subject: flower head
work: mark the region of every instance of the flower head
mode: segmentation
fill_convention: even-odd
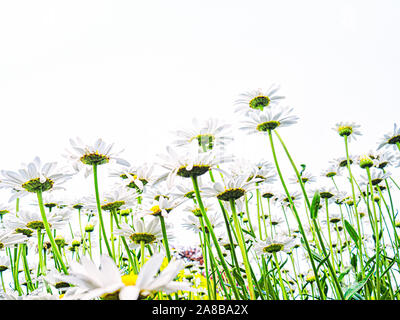
[[[158,276],[157,275],[164,258],[164,254],[156,253],[144,264],[138,275],[132,274],[122,274],[110,256],[102,255],[100,259],[100,268],[96,267],[95,263],[84,255],[79,262],[72,261],[69,275],[59,276],[62,280],[79,288],[79,295],[77,294],[81,300],[88,300],[100,297],[105,300],[134,300],[148,296],[154,292],[163,291],[168,294],[178,290],[191,290],[191,285],[186,282],[182,282],[174,281],[174,279],[184,266],[183,261],[177,260],[171,260],[167,267],[162,270]]]
[[[266,90],[258,89],[254,90],[241,94],[241,98],[236,101],[237,108],[234,110],[237,112],[247,113],[254,110],[259,111],[263,111],[264,109],[276,104],[285,97],[276,94],[280,88],[278,85],[274,84]]]
[[[212,185],[212,187],[203,187],[204,197],[215,197],[223,201],[237,200],[243,196],[249,191],[256,188],[256,183],[261,181],[259,179],[255,178],[248,180],[248,175],[227,175],[224,179],[224,184],[217,182]]]
[[[167,178],[167,184],[170,188],[173,186],[175,177],[178,176],[185,178],[196,177],[200,176],[208,172],[212,168],[218,171],[217,165],[232,160],[232,156],[226,155],[213,150],[205,152],[199,152],[196,142],[191,144],[190,148],[180,155],[168,146],[167,149],[167,155],[159,155],[165,161],[160,165],[170,171],[169,172]]]
[[[265,134],[279,127],[286,127],[296,123],[299,118],[291,113],[293,108],[277,106],[273,106],[260,112],[251,112],[247,115],[249,119],[247,121],[243,121],[243,126],[239,128],[249,134]]]
[[[24,196],[30,193],[35,193],[39,191],[44,192],[44,191],[61,189],[63,188],[59,186],[72,177],[72,174],[63,172],[57,169],[57,162],[42,163],[39,157],[35,157],[33,161],[27,164],[23,164],[23,168],[16,172],[3,170],[1,171],[2,177],[0,184],[3,187],[9,188],[18,191],[10,197],[10,201],[15,199],[15,198]]]
[[[127,166],[131,165],[127,161],[121,158],[117,157],[123,150],[116,152],[112,152],[113,144],[108,144],[104,142],[101,138],[97,139],[93,145],[89,145],[84,143],[80,138],[70,139],[70,143],[72,148],[72,152],[68,150],[66,155],[63,155],[71,161],[74,169],[77,172],[86,167],[85,176],[86,177],[90,174],[93,165],[100,165],[105,164],[110,162],[114,162],[121,165]]]
[[[269,255],[279,252],[284,252],[288,253],[293,248],[294,244],[294,238],[280,235],[278,235],[273,238],[269,237],[267,237],[267,239],[263,241],[259,240],[256,240],[254,244],[255,250],[257,252],[260,254]]]
[[[355,137],[361,135],[361,131],[358,128],[361,126],[353,122],[338,122],[333,129],[335,131],[341,136],[343,137],[347,136],[349,141],[350,141],[357,138]]]
[[[394,149],[398,149],[398,145],[400,144],[400,127],[397,127],[397,125],[395,122],[394,126],[393,131],[389,132],[390,133],[385,134],[379,143],[377,148],[378,150],[384,147],[388,148],[389,147],[393,147]]]
[[[192,121],[192,125],[190,129],[186,130],[180,130],[176,131],[176,135],[181,138],[173,142],[176,146],[186,146],[193,142],[193,141],[197,141],[199,148],[204,151],[213,149],[215,147],[219,147],[224,146],[230,142],[234,140],[230,135],[230,125],[225,123],[221,123],[220,119],[211,118],[203,122],[199,122],[195,117]]]

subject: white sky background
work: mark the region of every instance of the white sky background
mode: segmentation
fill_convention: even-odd
[[[174,139],[170,131],[189,127],[193,117],[205,118],[216,117],[230,121],[234,120],[233,103],[241,93],[258,88],[268,88],[273,82],[281,85],[280,93],[286,96],[285,104],[292,106],[300,119],[297,125],[279,130],[297,163],[307,163],[309,169],[318,174],[332,158],[345,155],[343,141],[331,128],[338,121],[354,121],[362,125],[363,136],[350,146],[351,153],[364,152],[375,148],[379,140],[400,118],[398,99],[400,70],[399,32],[400,28],[400,1],[256,1],[252,0],[240,1],[176,1],[55,1],[0,1],[0,66],[1,146],[0,169],[17,170],[22,162],[30,162],[37,154],[44,161],[57,161],[69,143],[69,138],[78,136],[91,143],[99,137],[110,143],[115,142],[115,148],[125,148],[124,157],[133,164],[156,160],[153,155],[164,152],[167,144]],[[235,141],[234,152],[249,159],[271,158],[267,139],[242,135]]]

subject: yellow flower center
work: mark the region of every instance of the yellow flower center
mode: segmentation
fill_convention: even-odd
[[[125,275],[121,276],[121,279],[123,283],[127,286],[134,286],[136,283],[138,275],[134,274],[128,274],[130,275]]]

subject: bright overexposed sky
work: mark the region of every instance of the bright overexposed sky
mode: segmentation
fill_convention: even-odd
[[[354,121],[360,124],[363,136],[351,145],[351,151],[362,152],[375,148],[378,140],[400,119],[398,96],[400,85],[400,48],[398,37],[400,26],[400,2],[396,0],[272,1],[202,0],[94,1],[80,0],[18,1],[0,1],[0,70],[1,146],[0,169],[17,170],[21,162],[29,162],[37,155],[45,161],[59,160],[65,148],[69,148],[69,138],[79,136],[90,143],[99,137],[119,148],[125,148],[124,157],[133,164],[155,160],[154,155],[164,152],[172,137],[169,131],[190,127],[193,116],[202,119],[217,117],[235,123],[234,102],[241,93],[258,88],[268,88],[273,82],[281,85],[280,93],[286,96],[285,104],[292,106],[300,119],[298,124],[280,131],[298,163],[307,163],[319,170],[333,157],[344,155],[343,140],[331,129],[337,121]],[[234,149],[249,159],[270,156],[267,140],[240,135]]]

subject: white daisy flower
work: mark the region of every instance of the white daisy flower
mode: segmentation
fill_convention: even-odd
[[[130,166],[129,162],[121,158],[117,157],[123,150],[116,152],[112,152],[113,144],[107,144],[100,138],[92,145],[85,144],[79,137],[75,139],[70,139],[70,143],[72,148],[72,152],[66,149],[67,153],[63,156],[72,162],[73,169],[77,172],[85,167],[85,177],[88,177],[92,170],[93,165],[99,165],[107,163],[116,163],[125,166]]]
[[[0,256],[0,273],[1,273],[9,269],[10,269],[11,265],[10,260],[9,258],[4,256]]]
[[[168,217],[168,214],[183,203],[185,201],[182,199],[175,199],[171,197],[158,196],[158,200],[153,201],[152,205],[151,205],[150,209],[146,209],[140,210],[136,212],[135,217],[138,218],[150,215],[152,216],[156,216],[161,215],[165,218]]]
[[[223,201],[237,200],[243,196],[248,192],[256,188],[256,183],[261,181],[255,177],[248,181],[248,175],[231,175],[227,174],[229,175],[224,176],[224,184],[217,182],[212,185],[212,187],[203,187],[203,193],[204,197],[215,197]]]
[[[33,161],[27,164],[22,164],[23,168],[17,171],[19,172],[2,170],[1,173],[2,176],[0,184],[3,187],[12,189],[18,191],[11,196],[10,201],[25,196],[30,193],[35,193],[39,191],[45,192],[43,191],[62,189],[61,185],[71,178],[72,174],[62,172],[57,168],[57,163],[55,162],[42,163],[39,157],[35,157]]]
[[[397,164],[396,161],[396,157],[394,153],[389,150],[385,150],[385,151],[377,152],[369,151],[368,156],[374,161],[374,165],[376,168],[383,169],[389,166],[393,166]]]
[[[123,185],[119,184],[114,184],[114,186],[110,188],[111,190],[103,194],[100,201],[101,209],[108,211],[117,210],[123,210],[135,206],[137,203],[137,199],[139,195],[136,191]],[[93,202],[87,203],[87,208],[97,210],[97,204],[95,198],[91,196]]]
[[[330,161],[330,163],[332,167],[332,169],[337,168],[335,169],[341,173],[345,167],[347,170],[347,157],[345,156],[340,156],[342,157],[338,157]],[[349,164],[351,165],[356,163],[357,161],[357,157],[354,155],[349,154]]]
[[[174,151],[171,147],[167,146],[167,155],[158,155],[165,161],[159,164],[170,172],[167,177],[167,186],[171,188],[174,184],[174,180],[176,176],[187,178],[200,176],[206,173],[211,169],[218,170],[217,165],[232,160],[232,156],[228,156],[222,153],[219,153],[214,150],[203,152],[199,152],[197,145],[197,142],[192,143],[181,155]]]
[[[301,180],[303,184],[307,184],[311,183],[316,182],[316,178],[312,173],[307,170],[306,170],[301,173]],[[298,179],[297,175],[295,175],[288,178],[288,182],[294,184],[299,183],[299,179]]]
[[[393,147],[396,151],[400,149],[399,144],[400,146],[400,127],[396,127],[398,126],[395,122],[394,125],[393,131],[389,132],[390,133],[385,134],[379,143],[377,148],[378,150],[384,147],[387,148]]]
[[[241,94],[241,98],[236,101],[237,107],[234,112],[247,113],[253,110],[257,110],[262,111],[266,108],[276,104],[285,97],[276,94],[280,88],[278,85],[274,84],[266,90],[258,89],[254,90]]]
[[[26,237],[20,234],[15,233],[15,232],[3,230],[0,230],[0,250],[4,249],[5,248],[14,246],[16,244],[22,243],[26,241]]]
[[[230,130],[231,126],[229,124],[221,123],[221,120],[215,118],[211,118],[205,121],[201,122],[197,119],[195,117],[192,121],[192,128],[185,130],[179,130],[174,133],[180,138],[172,143],[177,146],[186,146],[194,141],[194,140],[198,142],[198,146],[203,150],[210,150],[216,147],[222,147],[233,140]]]
[[[325,177],[330,178],[341,175],[341,173],[337,167],[335,162],[335,164],[331,164],[326,168],[321,171],[321,176]]]
[[[299,118],[296,116],[291,114],[293,109],[293,108],[277,106],[273,106],[260,112],[250,112],[248,115],[248,120],[242,122],[243,126],[238,129],[245,131],[248,134],[268,134],[268,131],[273,130],[279,127],[286,127],[296,123]]]
[[[117,169],[113,169],[110,173],[110,177],[117,177],[122,178],[124,182],[128,187],[136,189],[136,191],[140,192],[144,190],[145,186],[150,185],[156,182],[158,178],[154,174],[154,165],[143,164],[145,165],[139,166],[122,167]]]
[[[361,135],[361,131],[359,129],[360,125],[357,124],[353,122],[340,122],[336,124],[335,125],[332,129],[338,133],[338,134],[343,137],[347,135],[349,143],[352,139],[356,140],[356,136],[360,136]]]
[[[275,197],[277,198],[273,199],[282,206],[286,207],[290,207],[290,200],[286,193],[282,193]],[[292,201],[295,206],[299,206],[298,205],[302,198],[302,193],[301,193],[298,191],[289,191],[289,195]]]
[[[45,225],[40,214],[39,210],[19,210],[18,215],[14,214],[9,214],[4,222],[7,227],[11,230],[16,230],[14,231],[18,233],[25,234],[25,229],[30,229],[36,231],[45,229]],[[46,214],[47,220],[51,229],[62,229],[70,220],[71,216],[71,212],[67,210],[62,210],[58,209]]]
[[[155,246],[162,243],[163,236],[160,222],[158,218],[150,217],[144,219],[134,219],[132,227],[124,222],[120,223],[119,228],[114,230],[114,234],[117,235],[126,237],[131,240],[131,245],[130,247],[134,248],[139,247],[142,241],[147,245]],[[168,224],[166,224],[167,234],[169,240],[173,238],[173,236],[169,229],[170,229]]]
[[[195,233],[199,233],[202,232],[202,228],[200,220],[198,216],[192,215],[188,215],[183,218],[183,222],[182,224],[183,228],[184,228]],[[221,217],[221,215],[213,211],[211,212],[207,212],[207,216],[213,229],[213,230],[218,228],[222,226],[224,222]],[[205,232],[208,233],[209,231],[207,227],[204,222],[204,224]]]
[[[374,186],[379,184],[390,177],[391,175],[390,171],[385,173],[380,170],[376,169],[370,171],[371,177],[371,184]],[[361,175],[360,178],[360,185],[365,186],[369,185],[369,180],[367,175]]]
[[[164,258],[164,254],[155,254],[150,259],[142,268],[133,286],[127,286],[121,291],[119,296],[121,300],[132,300],[137,299],[140,297],[145,297],[155,292],[161,291],[169,294],[180,290],[185,291],[194,291],[191,283],[184,281],[173,281],[177,275],[184,267],[184,262],[181,260],[176,260],[174,259],[170,261],[167,267],[160,271],[159,275],[157,277],[157,273],[160,268]]]
[[[158,276],[156,276],[164,259],[164,255],[157,253],[148,260],[141,269],[138,275],[131,274],[127,275],[121,275],[120,271],[111,258],[105,255],[101,256],[100,261],[100,268],[96,267],[95,263],[85,256],[82,256],[80,263],[72,261],[69,275],[63,276],[64,281],[73,285],[79,288],[81,292],[79,296],[81,300],[91,300],[99,297],[106,300],[134,300],[145,297],[154,292],[163,291],[168,294],[178,290],[191,290],[191,285],[186,282],[181,282],[173,281],[177,274],[183,269],[184,265],[183,261],[171,260],[167,267],[162,270]]]
[[[256,252],[260,255],[270,255],[274,253],[283,252],[289,253],[293,247],[294,245],[294,238],[281,235],[278,235],[274,237],[273,238],[269,237],[262,241],[260,240],[256,240],[253,245]]]

